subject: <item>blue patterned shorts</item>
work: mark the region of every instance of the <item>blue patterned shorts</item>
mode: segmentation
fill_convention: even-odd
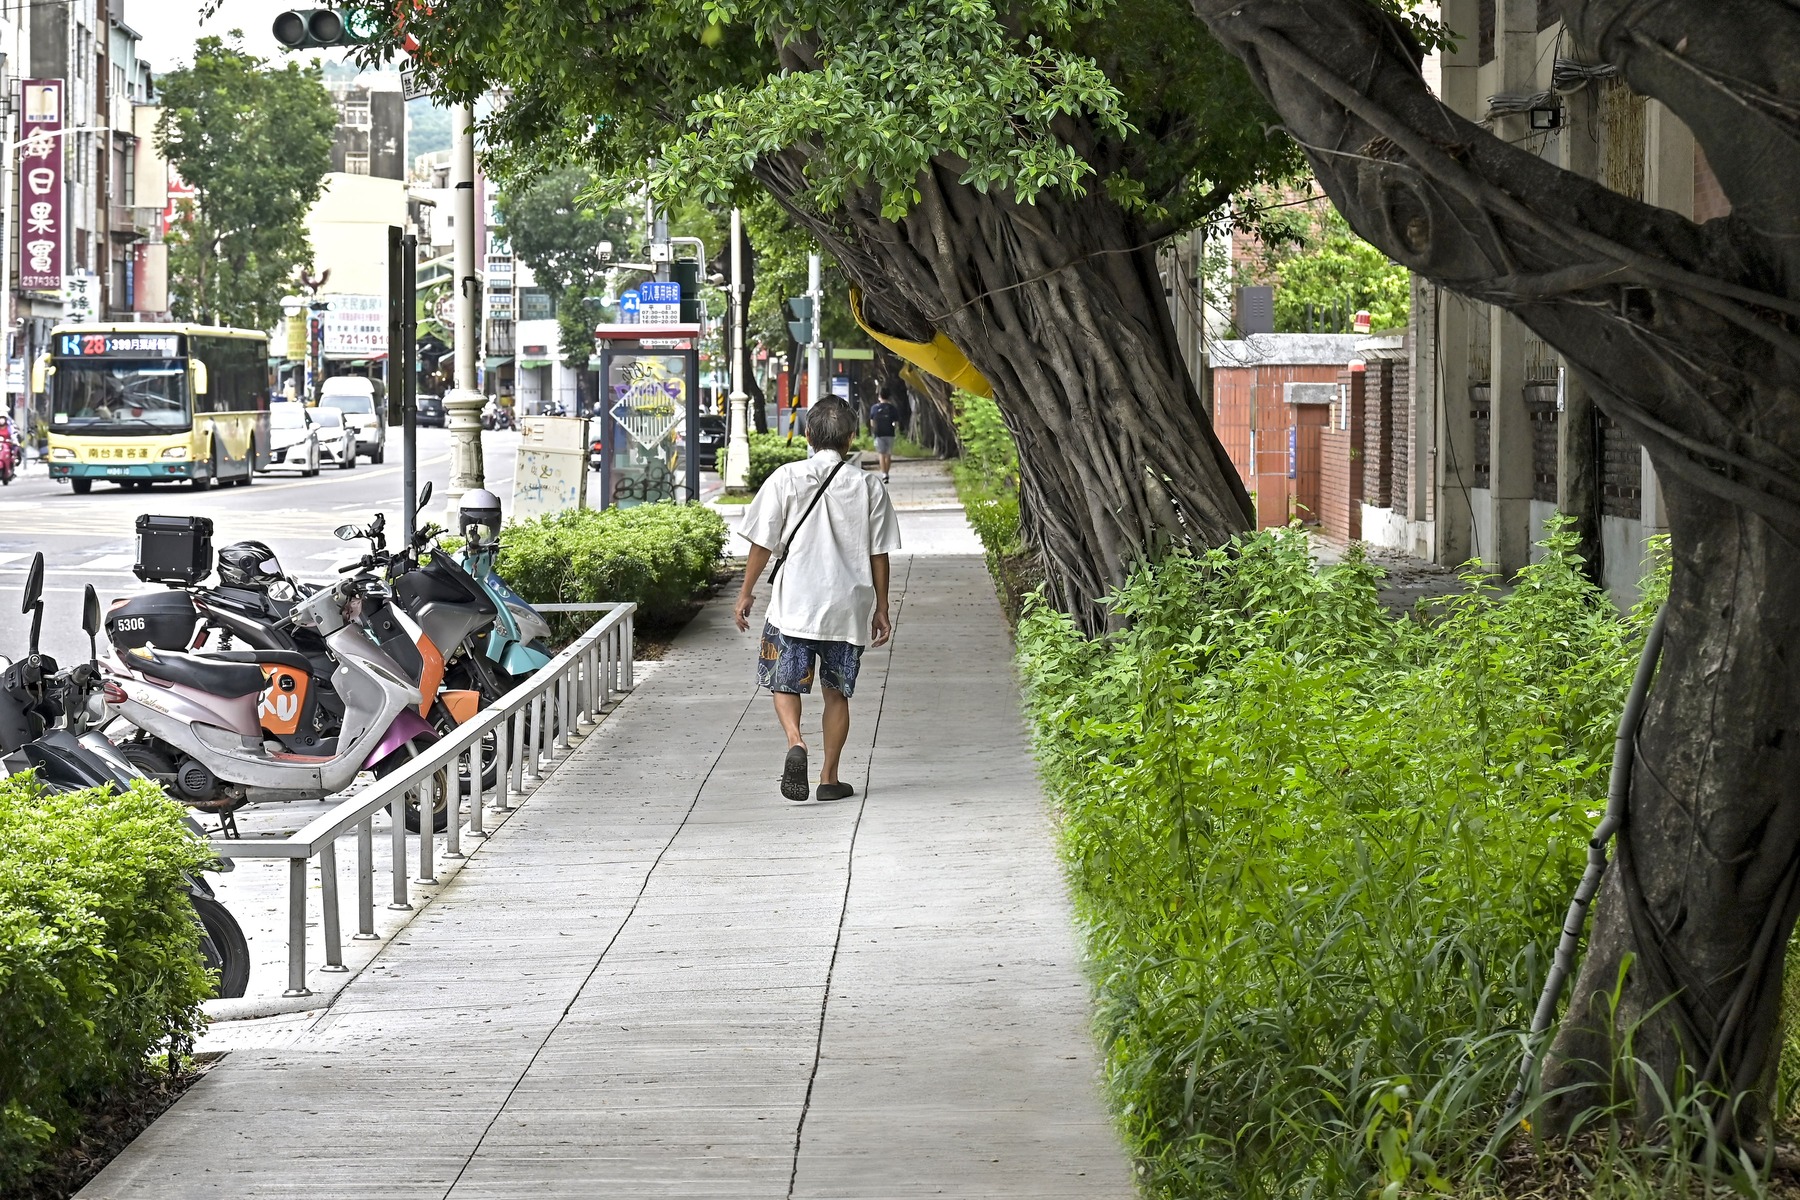
[[[841,693],[847,698],[853,695],[863,648],[847,642],[825,641],[786,637],[772,625],[765,623],[758,665],[758,685],[776,693],[811,694],[816,669],[822,667],[822,681],[825,686]]]

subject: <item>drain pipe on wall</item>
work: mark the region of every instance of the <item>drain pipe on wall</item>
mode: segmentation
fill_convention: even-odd
[[[1537,1060],[1534,1048],[1553,1023],[1562,991],[1573,972],[1587,913],[1602,881],[1608,862],[1607,851],[1610,841],[1624,823],[1627,814],[1636,738],[1660,655],[1668,606],[1666,600],[1650,629],[1618,727],[1607,806],[1588,844],[1588,861],[1566,915],[1559,943],[1534,1015],[1514,1091],[1507,1101],[1506,1110],[1514,1113],[1527,1090]]]

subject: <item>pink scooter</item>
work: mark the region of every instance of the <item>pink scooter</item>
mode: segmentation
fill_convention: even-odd
[[[225,814],[247,802],[317,800],[344,790],[364,768],[384,772],[438,738],[434,728],[418,714],[422,699],[416,686],[355,622],[364,598],[386,597],[386,584],[367,576],[354,576],[296,603],[289,620],[322,636],[337,662],[330,684],[346,706],[338,737],[323,739],[311,754],[293,753],[265,732],[266,711],[299,710],[312,683],[313,664],[298,653],[263,650],[190,653],[145,646],[131,649],[106,664],[115,677],[106,694],[116,713],[142,732],[118,743],[133,765],[172,784],[177,798]],[[447,778],[438,780],[434,829],[446,827]],[[417,811],[408,811],[408,826],[418,828]]]

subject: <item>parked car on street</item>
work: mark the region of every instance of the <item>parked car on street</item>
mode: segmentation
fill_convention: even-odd
[[[319,403],[337,408],[356,431],[357,453],[365,455],[375,464],[383,462],[385,453],[386,425],[384,406],[378,405],[373,380],[358,376],[335,376],[323,382]]]
[[[305,477],[319,474],[321,458],[318,429],[309,409],[298,403],[283,402],[270,405],[269,451],[265,471],[281,469],[296,469]]]
[[[358,451],[358,432],[343,412],[334,406],[322,405],[310,411],[317,428],[318,442],[318,462],[334,464],[340,469],[355,469]]]
[[[705,470],[716,470],[718,453],[726,444],[730,433],[726,417],[714,414],[702,414],[699,418],[698,433],[695,442],[699,466]],[[677,433],[677,443],[685,449],[686,438],[685,431]]]
[[[419,395],[416,401],[416,425],[443,428],[446,423],[446,413],[442,398],[434,395]]]

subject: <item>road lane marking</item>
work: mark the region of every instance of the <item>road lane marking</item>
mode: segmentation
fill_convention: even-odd
[[[136,562],[135,555],[125,554],[112,554],[102,556],[78,565],[58,568],[62,571],[101,572],[129,572]]]

